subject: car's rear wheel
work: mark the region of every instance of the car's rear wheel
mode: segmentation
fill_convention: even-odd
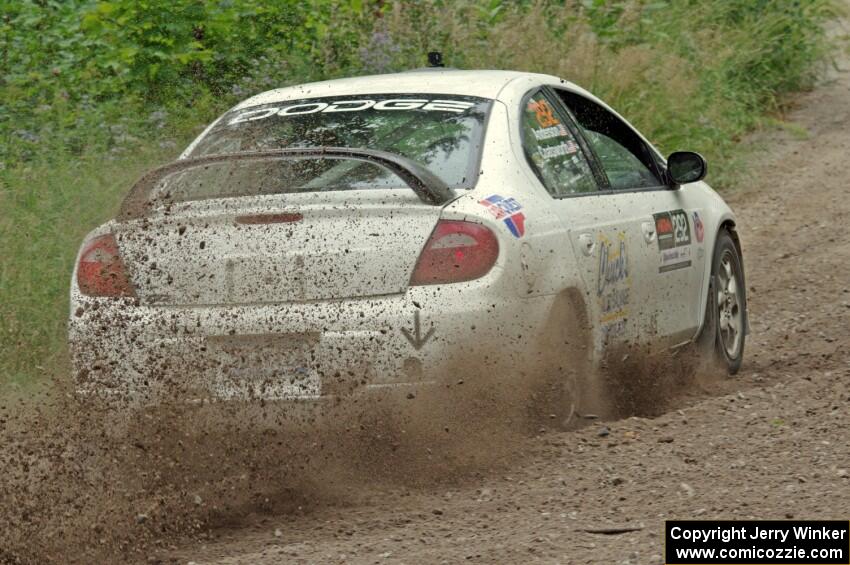
[[[540,360],[537,381],[532,395],[533,411],[546,425],[559,429],[573,429],[580,424],[580,414],[583,409],[591,363],[590,329],[584,304],[577,290],[571,289],[558,296],[554,301],[540,339]]]
[[[701,342],[725,368],[730,375],[737,374],[742,364],[747,324],[746,295],[741,257],[728,231],[722,230],[718,235],[712,261],[712,275],[709,298],[707,302],[706,323]]]

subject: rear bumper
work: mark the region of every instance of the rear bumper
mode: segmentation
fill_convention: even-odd
[[[73,293],[69,335],[74,372],[79,392],[154,401],[162,395],[196,399],[214,398],[232,400],[256,398],[312,402],[370,391],[395,389],[460,378],[483,367],[497,367],[521,378],[541,354],[539,337],[550,312],[552,297],[504,300],[483,292],[464,292],[463,285],[411,288],[405,294],[359,300],[258,306],[156,307],[135,306],[125,301],[92,298]]]

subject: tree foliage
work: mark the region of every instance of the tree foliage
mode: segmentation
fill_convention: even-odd
[[[529,30],[531,40],[541,34],[549,44],[549,67],[556,68],[560,51],[567,55],[578,31],[590,33],[611,53],[638,45],[657,46],[701,66],[706,32],[734,39],[737,33],[759,38],[758,49],[750,49],[721,68],[707,69],[707,74],[726,81],[753,81],[743,94],[758,100],[799,85],[822,54],[821,25],[833,3],[827,0],[646,1],[642,0],[426,0],[418,3],[384,0],[0,0],[0,161],[6,164],[97,147],[109,148],[131,143],[151,129],[161,129],[163,111],[185,117],[184,122],[202,121],[243,95],[265,88],[342,75],[394,70],[422,64],[424,52],[437,47],[447,52],[454,64],[476,63],[499,68],[505,61],[486,56],[505,46],[499,37],[505,21],[522,24],[535,11],[549,14],[542,30]],[[524,47],[521,41],[508,47],[520,54]],[[139,118],[152,114],[155,118],[141,124]]]

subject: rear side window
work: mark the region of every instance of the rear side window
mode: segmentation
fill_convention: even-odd
[[[616,116],[594,102],[579,95],[568,91],[558,90],[559,95],[575,117],[585,137],[599,161],[608,179],[612,189],[618,190],[652,188],[664,185],[653,171],[657,169],[652,151],[634,130]]]
[[[225,115],[212,130],[198,142],[189,157],[196,157],[215,154],[290,148],[337,147],[380,150],[403,156],[424,166],[453,188],[472,188],[477,178],[485,126],[491,105],[490,100],[475,97],[426,94],[392,94],[303,99],[255,106],[234,110]],[[375,183],[363,182],[370,174],[361,174],[352,186],[358,188],[387,186],[383,179]]]
[[[541,91],[527,98],[522,116],[522,128],[523,144],[526,155],[533,169],[545,187],[555,197],[597,191],[597,184],[589,164],[577,141],[567,126],[566,118],[555,104]]]

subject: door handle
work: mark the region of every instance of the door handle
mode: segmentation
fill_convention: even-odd
[[[584,233],[579,235],[578,239],[582,253],[586,256],[591,256],[595,249],[596,244],[593,235],[589,233]]]
[[[655,226],[653,222],[643,222],[641,226],[644,239],[647,244],[650,244],[655,241],[656,237],[656,231]]]

